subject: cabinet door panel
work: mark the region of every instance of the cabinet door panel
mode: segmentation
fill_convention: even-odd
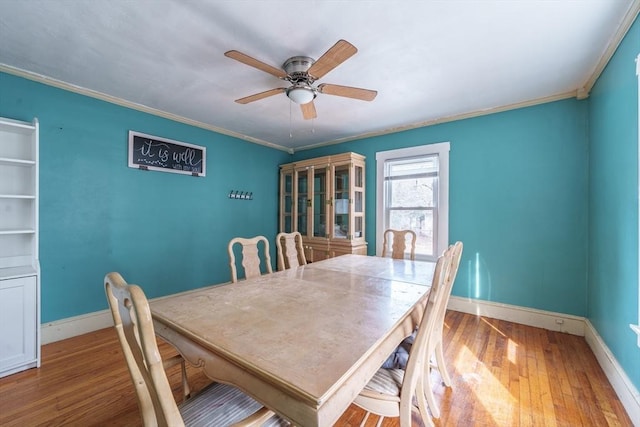
[[[327,237],[327,224],[328,220],[327,215],[327,202],[328,198],[327,191],[327,178],[328,174],[326,168],[318,168],[314,170],[313,201],[313,237]]]
[[[36,356],[36,276],[0,280],[0,377],[3,372],[35,360]]]
[[[280,230],[289,233],[293,231],[293,224],[292,220],[293,214],[293,171],[281,172],[281,187],[280,191],[281,195],[280,214]]]
[[[297,171],[297,183],[296,187],[297,193],[297,207],[296,211],[297,215],[297,231],[301,233],[302,236],[309,236],[308,227],[308,206],[310,205],[309,182],[308,174],[306,170],[303,171]]]

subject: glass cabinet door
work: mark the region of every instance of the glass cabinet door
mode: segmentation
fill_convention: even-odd
[[[308,170],[300,170],[296,172],[297,202],[297,229],[301,234],[303,236],[308,236],[308,207],[310,204],[310,196],[309,192],[310,190],[309,185]]]
[[[354,217],[353,234],[352,238],[356,239],[364,237],[364,167],[355,163],[353,173],[353,178],[354,184],[353,188],[354,192],[354,211],[353,213]]]
[[[293,215],[293,170],[289,171],[283,171],[281,174],[281,204],[280,208],[281,216],[280,230],[289,233],[293,231],[293,225],[292,221]]]
[[[327,214],[327,202],[328,198],[327,189],[327,180],[328,172],[327,168],[315,168],[313,175],[313,237],[328,238],[327,225],[328,221]]]
[[[336,165],[334,169],[333,196],[334,214],[332,236],[335,239],[348,239],[350,232],[349,225],[349,188],[350,178],[349,174],[350,164]]]

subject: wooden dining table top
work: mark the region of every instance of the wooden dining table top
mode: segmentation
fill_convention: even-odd
[[[330,425],[346,408],[398,343],[411,332],[417,323],[428,294],[435,264],[357,255],[345,255],[304,266],[233,283],[213,286],[156,300],[150,304],[157,333],[174,344],[184,356],[194,345],[198,350],[186,360],[204,367],[207,374],[214,379],[235,384],[264,404],[300,425]]]

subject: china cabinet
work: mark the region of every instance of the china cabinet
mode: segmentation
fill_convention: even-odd
[[[365,239],[365,157],[356,153],[343,153],[280,165],[280,199],[279,228],[281,232],[297,231],[301,233],[307,261],[312,262],[349,253],[367,255],[367,243]]]
[[[38,255],[38,138],[39,130],[37,118],[32,123],[0,118],[0,377],[40,365],[39,302],[40,273]]]

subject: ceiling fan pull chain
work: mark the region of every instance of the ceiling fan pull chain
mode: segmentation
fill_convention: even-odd
[[[292,139],[292,105],[293,101],[290,100],[290,121],[289,119],[290,123],[290,139]]]

